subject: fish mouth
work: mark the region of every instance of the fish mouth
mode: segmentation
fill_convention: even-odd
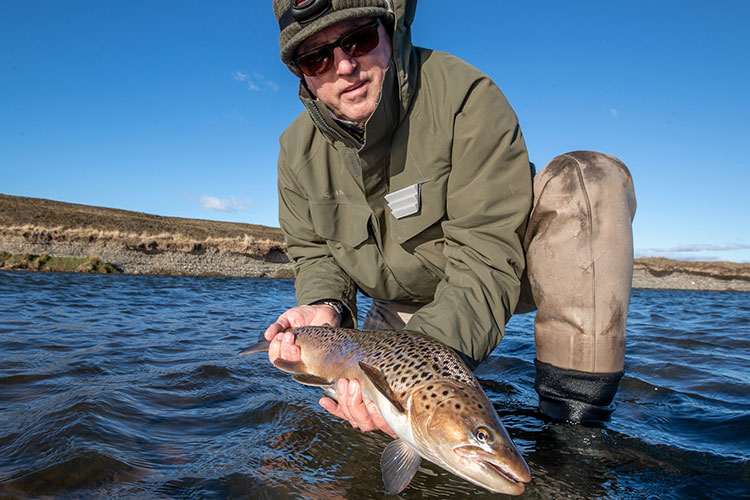
[[[479,447],[471,445],[454,448],[454,452],[460,457],[469,461],[476,463],[484,470],[488,472],[491,476],[498,477],[508,483],[509,489],[505,493],[521,494],[525,488],[525,483],[531,482],[531,475],[528,466],[516,450],[507,449],[503,450],[503,454],[506,455],[505,459],[501,459]]]
[[[506,468],[505,464],[500,464],[486,460],[476,459],[482,465],[493,470],[499,475],[511,483],[518,483],[522,484],[528,482],[529,480],[525,480],[517,475],[512,471]]]

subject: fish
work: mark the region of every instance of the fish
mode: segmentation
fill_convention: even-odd
[[[407,330],[361,331],[347,328],[308,326],[291,330],[301,351],[301,361],[292,362],[278,358],[273,364],[278,368],[293,375],[294,380],[302,384],[322,388],[325,394],[336,400],[336,383],[339,378],[356,379],[360,382],[363,398],[373,401],[385,420],[398,437],[386,446],[381,457],[381,470],[385,491],[390,494],[398,494],[407,487],[424,459],[434,463],[460,477],[492,492],[516,495],[523,493],[531,475],[528,465],[510,437],[477,379],[459,356],[443,342],[421,333]],[[264,340],[242,351],[239,355],[248,355],[267,351],[271,342]]]

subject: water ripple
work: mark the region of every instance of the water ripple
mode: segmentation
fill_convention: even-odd
[[[390,439],[379,433],[364,434],[331,417],[316,404],[320,391],[297,384],[267,364],[263,356],[240,358],[235,355],[295,301],[293,283],[287,280],[145,276],[117,276],[0,272],[0,498],[383,498],[379,456]],[[748,497],[750,449],[750,393],[750,304],[747,294],[635,290],[629,316],[626,367],[612,421],[604,430],[552,423],[538,411],[534,382],[533,314],[512,318],[502,344],[476,372],[493,404],[532,469],[533,479],[523,498],[682,499]],[[492,498],[496,497],[425,461],[402,498]]]

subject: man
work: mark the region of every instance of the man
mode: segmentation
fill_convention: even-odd
[[[307,325],[357,326],[356,290],[373,298],[363,329],[404,328],[425,332],[454,348],[474,368],[500,343],[506,322],[524,299],[518,311],[536,308],[537,388],[542,411],[552,417],[577,422],[606,421],[623,370],[626,316],[632,277],[632,239],[630,226],[635,207],[632,181],[624,165],[612,157],[587,151],[559,156],[535,177],[532,198],[532,172],[518,120],[499,89],[488,77],[454,56],[411,46],[410,31],[417,0],[276,0],[272,3],[280,28],[281,59],[300,80],[299,96],[306,108],[282,135],[278,168],[279,218],[295,268],[298,307],[285,311],[264,334],[271,343],[269,358],[300,359],[290,328]],[[358,381],[339,380],[338,403],[323,397],[320,405],[364,431],[381,429],[392,434],[372,403],[362,399]]]

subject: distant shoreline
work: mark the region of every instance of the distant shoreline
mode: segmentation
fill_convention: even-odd
[[[687,261],[681,261],[662,258],[637,258],[634,263],[633,288],[644,289],[708,290],[719,291],[735,291],[750,292],[750,264],[719,261],[713,262]]]
[[[0,252],[16,257],[0,259],[0,269],[27,269],[45,271],[45,264],[53,258],[78,259],[79,263],[66,270],[90,272],[106,268],[90,264],[96,259],[111,266],[115,271],[130,274],[164,274],[171,275],[293,278],[292,264],[286,252],[281,229],[255,225],[157,216],[135,212],[0,194]],[[642,258],[635,261],[632,288],[734,291],[750,291],[750,263],[676,261],[662,258]]]

